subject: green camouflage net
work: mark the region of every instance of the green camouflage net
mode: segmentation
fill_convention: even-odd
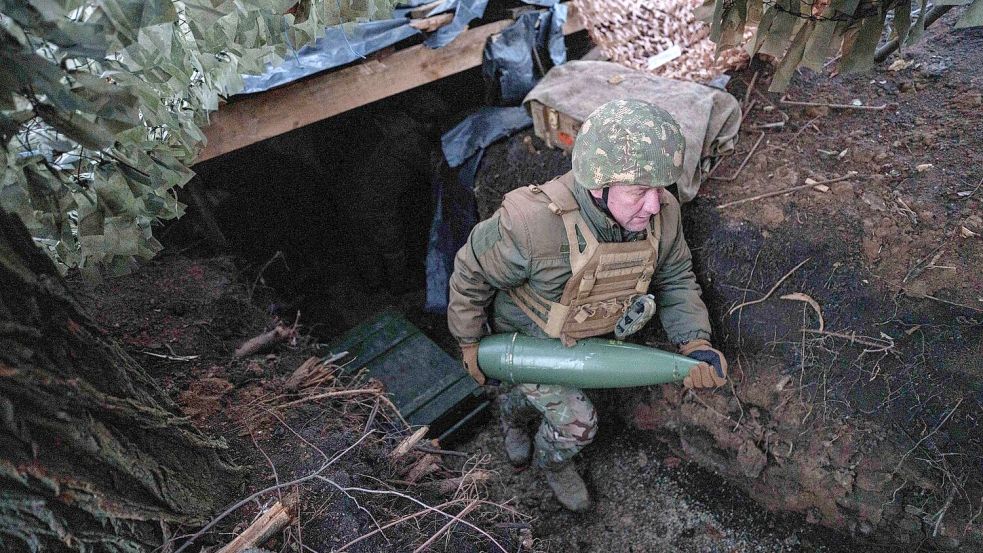
[[[207,113],[218,108],[219,98],[242,90],[242,74],[260,74],[268,63],[277,64],[291,47],[296,49],[314,40],[330,24],[389,16],[394,0],[0,0],[0,208],[19,216],[39,244],[50,253],[62,271],[75,266],[92,275],[99,263],[117,273],[126,271],[135,258],[150,258],[162,248],[151,232],[155,222],[180,216],[185,208],[177,200],[175,187],[181,187],[194,175],[188,168],[206,140],[200,128],[207,123]]]

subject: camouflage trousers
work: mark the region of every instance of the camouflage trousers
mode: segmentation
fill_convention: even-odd
[[[533,465],[543,468],[557,469],[563,466],[586,446],[592,442],[596,436],[598,419],[596,409],[583,390],[562,385],[518,384],[500,396],[500,415],[504,426],[522,426],[542,417],[534,439]]]

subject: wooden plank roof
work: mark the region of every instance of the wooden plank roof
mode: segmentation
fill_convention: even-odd
[[[487,38],[505,29],[513,20],[502,20],[466,30],[445,47],[432,49],[421,44],[378,58],[296,82],[277,89],[240,98],[223,105],[210,116],[210,123],[204,130],[208,144],[195,161],[201,162],[393,95],[478,66],[482,63],[482,52]],[[563,29],[565,36],[582,30],[584,26],[573,4],[567,1],[568,17]]]

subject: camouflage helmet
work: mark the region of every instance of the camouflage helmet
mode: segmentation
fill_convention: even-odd
[[[628,99],[610,101],[600,106],[587,117],[578,133],[572,153],[572,169],[575,180],[586,189],[597,189],[616,184],[646,185],[653,187],[666,187],[677,181],[682,176],[685,141],[677,121],[665,110],[644,101]]]

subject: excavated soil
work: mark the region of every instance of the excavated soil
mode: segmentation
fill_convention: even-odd
[[[232,459],[245,471],[245,487],[227,501],[229,506],[262,490],[268,490],[231,512],[210,531],[197,538],[189,551],[228,543],[277,501],[296,505],[293,522],[262,545],[273,551],[413,551],[443,528],[450,519],[424,507],[439,506],[446,513],[458,514],[475,527],[454,527],[437,542],[450,551],[486,551],[491,535],[508,550],[519,550],[523,541],[532,541],[526,514],[481,501],[489,496],[474,484],[446,493],[436,491],[437,481],[480,468],[476,459],[442,454],[426,460],[424,451],[411,451],[396,461],[389,454],[411,432],[379,397],[380,386],[355,371],[347,376],[336,365],[325,384],[305,394],[286,388],[287,378],[309,357],[329,354],[309,337],[304,325],[296,343],[285,343],[239,360],[232,355],[240,344],[277,324],[273,313],[284,310],[269,289],[242,281],[231,258],[190,259],[177,255],[164,255],[131,274],[90,287],[77,278],[71,281],[101,327],[152,374],[194,424],[210,435],[225,438]],[[164,530],[175,540],[169,551],[181,545],[197,528]],[[430,468],[417,477],[409,470],[424,460]],[[467,514],[460,511],[473,502]]]
[[[725,479],[768,510],[798,514],[810,523],[833,529],[866,546],[889,550],[983,550],[983,478],[983,437],[977,416],[983,404],[983,184],[983,131],[978,123],[983,85],[983,30],[951,30],[954,16],[937,23],[918,46],[869,73],[835,78],[802,72],[789,88],[788,99],[819,104],[861,104],[877,110],[794,105],[767,91],[768,71],[761,69],[754,91],[746,92],[755,70],[735,75],[728,89],[749,107],[736,154],[722,162],[697,199],[683,208],[685,229],[715,328],[715,341],[731,359],[732,387],[713,393],[687,393],[672,385],[638,392],[618,403],[634,430],[611,429],[616,435],[585,454],[586,472],[598,492],[597,512],[581,521],[545,508],[536,528],[548,531],[583,524],[585,538],[567,531],[566,545],[595,551],[619,539],[617,519],[632,503],[607,486],[622,486],[621,469],[641,446],[647,458],[678,457]],[[546,148],[527,132],[495,145],[486,154],[475,186],[482,218],[489,216],[509,189],[550,178],[569,169],[569,158]],[[728,550],[683,539],[667,530],[665,548],[683,551]],[[727,203],[810,182],[820,186],[723,207]],[[658,330],[650,330],[640,338],[653,345],[666,345]],[[654,482],[666,475],[664,462],[655,462]],[[744,168],[739,167],[763,132],[763,139]],[[609,451],[623,446],[629,450],[622,459]],[[646,447],[665,448],[672,453],[654,454]],[[835,548],[838,537],[817,546]]]

